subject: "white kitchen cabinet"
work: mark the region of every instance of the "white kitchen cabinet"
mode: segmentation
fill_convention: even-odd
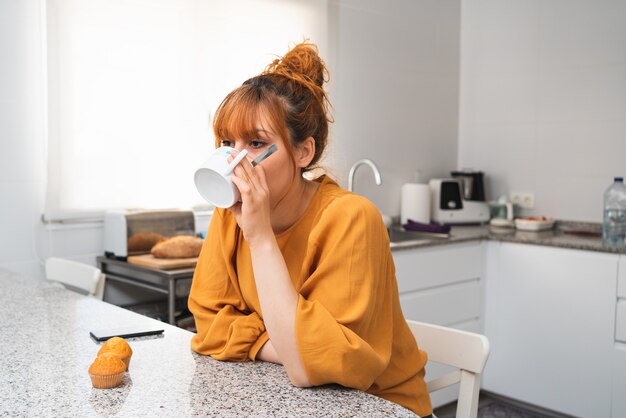
[[[616,315],[615,334],[615,338],[616,342],[626,343],[626,299],[618,299],[616,307]]]
[[[612,391],[612,417],[617,418],[626,417],[626,344],[622,343],[616,343],[613,353],[613,368]]]
[[[618,272],[617,301],[615,333],[615,341],[626,344],[626,256],[622,255],[619,261]]]
[[[456,244],[408,249],[395,249],[393,253],[401,304],[405,318],[477,332],[483,332],[483,301],[484,289],[483,285],[484,245],[481,241],[471,241]],[[458,385],[433,393],[432,400],[435,407],[454,401],[458,393]],[[426,370],[428,380],[449,372],[451,368],[442,365],[430,363]]]
[[[499,394],[576,416],[626,416],[624,409],[615,415],[617,406],[611,399],[615,394],[615,382],[624,384],[626,369],[626,352],[617,352],[614,338],[615,332],[617,273],[619,255],[512,243],[488,242],[487,249],[485,312],[485,333],[490,340],[491,350],[483,378],[483,388]],[[619,362],[623,374],[614,376],[612,368]],[[618,395],[624,399],[623,391]]]
[[[393,254],[402,308],[406,318],[447,326],[451,326],[467,322],[478,322],[482,325],[482,302],[483,298],[482,281],[484,261],[484,244],[478,240],[456,244],[408,249],[394,250]],[[483,327],[479,324],[478,329]]]
[[[618,271],[617,304],[615,328],[615,343],[613,353],[613,358],[612,401],[612,417],[626,417],[626,256],[622,255],[619,262]]]

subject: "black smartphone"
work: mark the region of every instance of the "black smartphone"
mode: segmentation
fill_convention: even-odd
[[[132,326],[130,327],[125,327],[105,329],[95,330],[90,331],[90,336],[95,340],[99,342],[105,341],[113,337],[129,338],[153,335],[158,335],[163,333],[165,329],[158,327],[142,327]]]

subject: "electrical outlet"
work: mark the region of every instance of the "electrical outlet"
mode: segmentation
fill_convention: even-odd
[[[517,205],[522,208],[529,209],[534,208],[535,201],[535,197],[533,192],[510,192],[510,199],[513,204]]]

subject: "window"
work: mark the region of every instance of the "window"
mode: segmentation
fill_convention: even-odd
[[[318,44],[323,56],[327,37],[326,0],[47,0],[48,168],[48,179],[45,217],[49,220],[99,213],[108,208],[158,208],[187,207],[205,204],[195,189],[193,179],[194,170],[214,147],[209,117],[227,93],[248,78],[257,74],[278,54],[284,54],[291,43],[307,38]]]

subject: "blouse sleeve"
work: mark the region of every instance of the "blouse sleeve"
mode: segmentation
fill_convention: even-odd
[[[397,286],[387,233],[378,209],[365,199],[348,194],[348,202],[342,202],[345,198],[339,199],[326,209],[313,231],[310,240],[309,263],[311,270],[300,288],[296,316],[296,334],[299,351],[309,379],[313,385],[335,383],[363,390],[368,389],[389,364],[392,346],[393,314],[392,310],[393,286]]]
[[[198,333],[192,338],[191,346],[194,351],[221,360],[243,361],[249,359],[254,360],[257,353],[268,339],[264,324],[257,312],[251,313],[244,301],[237,283],[235,272],[230,262],[235,249],[235,242],[224,242],[230,239],[235,240],[233,231],[228,232],[221,211],[216,209],[213,214],[208,232],[195,270],[188,302],[189,309],[193,313]]]

